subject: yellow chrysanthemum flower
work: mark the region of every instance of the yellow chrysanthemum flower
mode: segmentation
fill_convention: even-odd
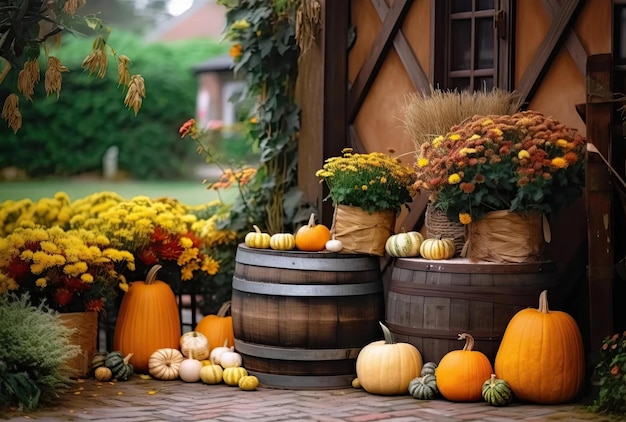
[[[423,168],[427,166],[429,164],[429,160],[427,159],[428,158],[420,157],[417,164],[419,168]]]
[[[551,164],[553,167],[561,169],[567,167],[567,161],[562,157],[556,157],[552,159]]]
[[[456,184],[460,183],[461,179],[460,175],[456,173],[454,173],[448,177],[448,183],[451,184]]]
[[[521,161],[521,159],[526,159],[530,158],[530,153],[526,150],[522,150],[518,152],[518,157]]]
[[[464,225],[470,224],[472,221],[471,215],[467,213],[460,213],[459,216],[459,221]]]

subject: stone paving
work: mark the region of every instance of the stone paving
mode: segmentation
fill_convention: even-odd
[[[29,413],[22,413],[14,409],[0,409],[0,420],[19,421],[29,420],[52,421],[199,421],[238,422],[243,420],[267,422],[282,421],[358,422],[385,421],[405,422],[412,421],[485,421],[494,422],[517,421],[616,421],[625,419],[606,417],[588,412],[585,403],[547,406],[513,403],[505,407],[492,407],[484,403],[454,403],[441,399],[429,401],[420,401],[408,396],[376,396],[359,389],[347,388],[332,390],[282,390],[259,387],[256,391],[243,391],[236,387],[177,381],[157,381],[144,376],[135,375],[127,382],[98,382],[93,379],[78,380],[67,392],[63,393],[54,405]]]

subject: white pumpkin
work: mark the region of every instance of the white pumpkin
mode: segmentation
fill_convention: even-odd
[[[186,382],[198,382],[201,378],[201,372],[203,365],[199,360],[191,358],[183,360],[180,365],[179,370],[179,375],[180,379]]]
[[[409,232],[396,234],[389,237],[386,242],[385,247],[387,254],[393,257],[415,257],[419,255],[421,245],[424,240],[422,234],[416,231],[411,231]]]
[[[343,245],[341,241],[336,239],[335,240],[335,236],[333,233],[331,240],[328,240],[325,245],[325,249],[331,252],[339,252],[343,249]]]
[[[242,358],[240,354],[234,351],[228,351],[221,354],[220,359],[220,364],[223,368],[234,367],[240,367],[242,364]]]
[[[210,353],[210,357],[209,358],[212,363],[215,364],[221,365],[221,357],[223,353],[235,351],[233,346],[230,347],[222,346],[214,348]]]
[[[203,360],[209,358],[209,354],[210,346],[208,338],[200,332],[196,331],[191,331],[182,335],[180,339],[180,347],[182,354],[186,357],[190,357],[191,353],[194,359]]]

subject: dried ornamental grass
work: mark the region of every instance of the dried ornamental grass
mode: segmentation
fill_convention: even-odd
[[[465,91],[447,91],[431,88],[430,93],[411,93],[406,96],[404,105],[402,109],[404,126],[414,143],[417,151],[423,142],[430,141],[437,136],[448,132],[452,126],[456,125],[475,115],[489,115],[496,114],[509,115],[518,111],[523,99],[517,94],[498,89],[469,92]]]

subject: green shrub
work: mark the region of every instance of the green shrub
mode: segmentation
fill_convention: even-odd
[[[77,346],[70,345],[68,339],[72,331],[60,324],[54,313],[44,306],[31,306],[28,295],[20,296],[5,293],[0,295],[0,368],[0,408],[14,404],[25,410],[31,410],[57,397],[57,391],[68,386],[72,380],[60,373],[61,364],[79,352]]]
[[[117,64],[111,55],[105,79],[98,79],[81,68],[81,63],[91,48],[92,40],[66,35],[59,50],[51,50],[71,71],[64,74],[59,100],[53,95],[46,98],[43,85],[44,62],[40,65],[42,72],[42,81],[38,84],[32,103],[20,96],[20,110],[23,116],[23,127],[15,134],[3,123],[0,128],[0,167],[15,166],[25,170],[32,177],[50,176],[68,176],[92,172],[100,173],[104,153],[111,146],[119,146],[119,169],[136,179],[179,178],[188,175],[187,162],[195,157],[195,151],[179,139],[178,129],[182,123],[195,114],[196,79],[191,70],[192,66],[209,58],[223,53],[227,47],[216,41],[196,40],[183,42],[147,44],[135,35],[114,30],[108,43],[118,52],[131,58],[130,74],[142,74],[146,85],[146,97],[137,116],[124,106],[125,91],[117,83]],[[0,89],[0,99],[6,96],[10,81],[6,81]]]
[[[600,351],[600,359],[595,368],[595,374],[599,379],[601,383],[599,394],[590,408],[593,412],[621,415],[626,414],[626,332],[604,338]]]

